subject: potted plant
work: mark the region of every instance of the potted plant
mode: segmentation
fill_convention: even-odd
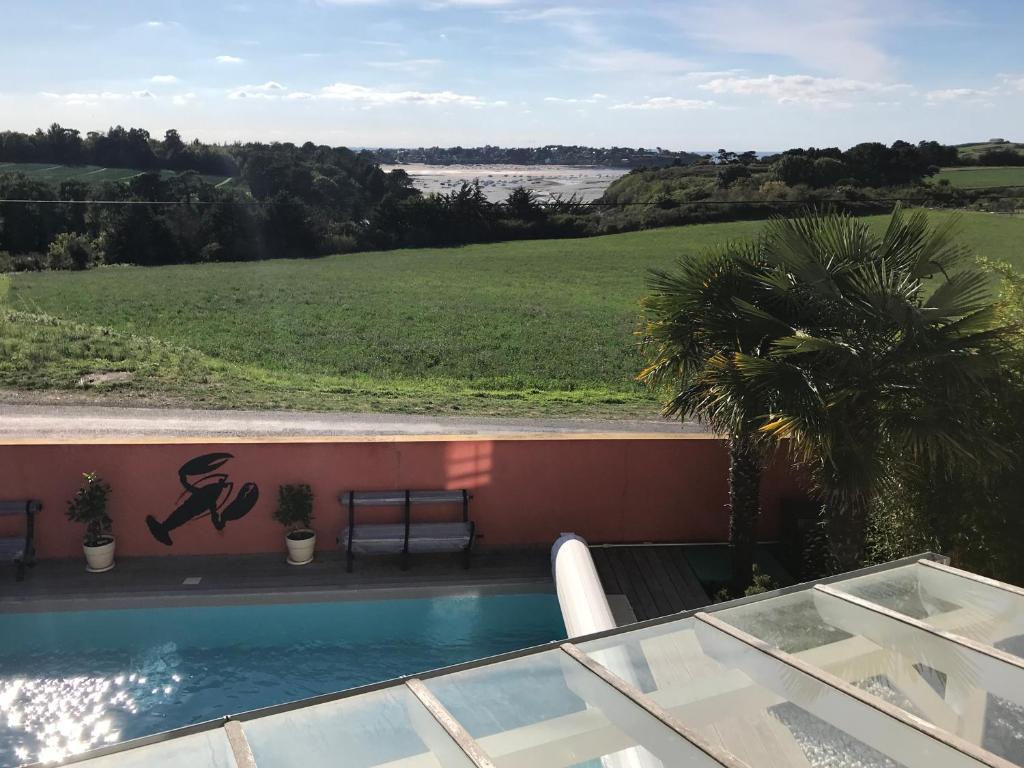
[[[84,473],[83,484],[68,504],[67,517],[70,521],[85,524],[86,528],[83,544],[83,548],[87,563],[87,571],[95,573],[108,571],[114,567],[115,538],[112,534],[112,521],[107,512],[107,498],[112,488],[95,473]]]
[[[285,538],[288,554],[288,563],[294,565],[305,565],[313,560],[316,540],[315,531],[310,527],[313,516],[313,492],[308,484],[292,484],[279,486],[278,505],[273,515],[274,519],[288,529]]]

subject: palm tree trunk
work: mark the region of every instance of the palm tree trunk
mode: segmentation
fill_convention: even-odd
[[[824,510],[829,547],[835,571],[840,573],[855,570],[864,565],[867,533],[867,503],[861,494],[853,493],[845,496],[842,501],[826,502]]]
[[[756,526],[760,510],[760,482],[762,470],[759,458],[749,439],[742,436],[731,436],[729,442],[730,461],[729,476],[730,508],[730,526],[729,541],[731,556],[731,580],[730,591],[734,597],[741,596],[753,580],[754,549],[756,534]]]

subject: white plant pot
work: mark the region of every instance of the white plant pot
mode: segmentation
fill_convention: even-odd
[[[87,564],[86,571],[93,573],[99,573],[111,570],[114,566],[114,557],[115,553],[116,539],[111,536],[109,542],[98,546],[91,547],[83,544],[83,549]]]
[[[304,565],[313,561],[316,541],[316,533],[311,529],[297,529],[294,533],[308,533],[313,534],[307,538],[301,539],[292,539],[290,535],[286,535],[285,540],[288,552],[287,562],[292,565]]]

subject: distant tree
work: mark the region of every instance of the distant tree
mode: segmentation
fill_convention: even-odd
[[[921,141],[917,146],[925,163],[938,168],[958,165],[960,161],[959,150],[954,146],[944,145],[934,141]]]
[[[803,154],[785,153],[772,165],[772,172],[773,178],[790,186],[803,185],[813,185],[815,180],[814,167],[814,161]]]
[[[279,191],[269,201],[265,210],[266,218],[264,224],[263,236],[268,252],[280,257],[301,257],[316,254],[317,234],[310,210],[300,199],[284,191]]]
[[[1020,166],[1024,165],[1024,153],[1011,149],[1004,149],[991,149],[979,154],[976,161],[978,165],[989,166]]]
[[[738,164],[729,164],[721,168],[717,174],[717,181],[720,186],[727,187],[737,180],[751,177],[751,171],[747,166]]]
[[[810,172],[813,186],[818,187],[830,187],[835,185],[842,179],[848,175],[848,169],[845,163],[840,160],[829,157],[820,157],[814,160]]]
[[[535,221],[543,216],[543,209],[539,201],[537,193],[527,188],[520,186],[512,190],[507,197],[504,205],[508,214],[517,219],[524,221]]]
[[[47,160],[61,164],[80,164],[83,160],[83,143],[79,131],[65,128],[54,122],[46,132],[43,144],[48,155]]]
[[[161,153],[162,159],[166,162],[169,167],[177,169],[181,165],[180,160],[186,156],[187,147],[184,141],[182,140],[178,131],[174,129],[168,129],[165,133],[163,141],[161,145]]]

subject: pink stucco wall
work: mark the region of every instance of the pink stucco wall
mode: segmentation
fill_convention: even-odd
[[[110,508],[120,556],[272,552],[282,550],[282,530],[271,518],[279,484],[305,482],[314,488],[318,549],[331,549],[346,520],[336,496],[347,489],[469,488],[474,496],[471,509],[483,547],[550,543],[562,531],[574,531],[595,542],[674,541],[723,541],[727,535],[727,459],[724,441],[709,436],[638,436],[599,435],[480,438],[359,438],[293,441],[0,444],[0,498],[39,498],[44,506],[36,532],[40,558],[80,556],[81,527],[67,522],[63,513],[85,470],[99,472],[113,487]],[[196,456],[220,451],[234,456],[217,471],[227,473],[236,490],[246,481],[258,484],[260,498],[250,513],[217,532],[208,517],[197,518],[172,532],[173,546],[158,543],[145,524],[146,514],[163,521],[183,498],[178,469]],[[780,498],[800,494],[799,480],[782,461],[768,471],[763,487],[762,537],[776,536]],[[7,519],[0,531],[21,527]],[[397,513],[385,510],[377,514],[397,520]]]

